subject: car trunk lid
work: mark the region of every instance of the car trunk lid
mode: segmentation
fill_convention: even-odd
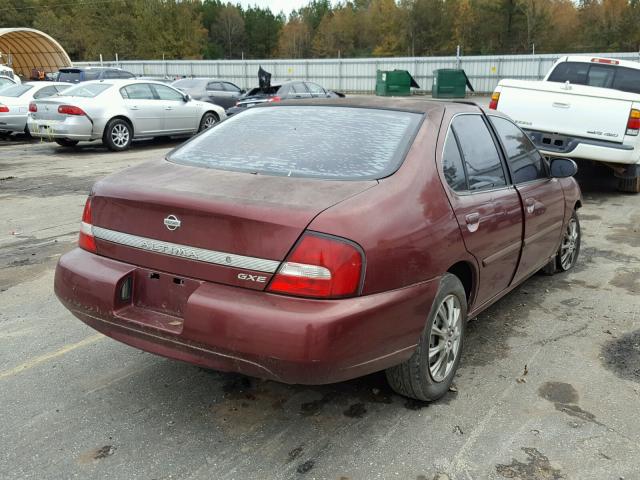
[[[333,181],[252,174],[179,165],[161,160],[129,169],[109,177],[94,186],[92,202],[92,219],[98,254],[150,269],[155,269],[176,275],[263,290],[270,278],[310,222],[322,211],[377,184],[377,181]]]

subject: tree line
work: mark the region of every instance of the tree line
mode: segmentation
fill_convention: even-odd
[[[336,2],[314,0],[288,15],[255,6],[244,8],[238,4],[210,0],[0,0],[0,27],[31,27],[44,31],[58,40],[74,60],[96,60],[101,53],[105,59],[112,59],[117,52],[120,59],[161,59],[318,58],[386,56],[433,56],[454,54],[459,44],[464,55],[483,54],[636,51],[640,46],[640,0],[451,0],[351,0]]]

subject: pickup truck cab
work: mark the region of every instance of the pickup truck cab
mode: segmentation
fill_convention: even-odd
[[[558,60],[542,81],[502,80],[493,93],[490,108],[506,113],[527,133],[536,145],[545,155],[557,157],[568,157],[599,162],[609,166],[619,180],[618,188],[623,191],[639,193],[640,186],[640,63],[588,56],[564,56]]]

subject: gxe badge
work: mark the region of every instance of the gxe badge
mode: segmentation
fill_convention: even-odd
[[[181,221],[174,215],[170,215],[164,219],[164,224],[167,228],[168,229],[172,231],[175,230],[181,226]]]

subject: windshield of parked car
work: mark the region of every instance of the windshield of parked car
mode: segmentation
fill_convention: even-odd
[[[208,83],[208,79],[183,79],[172,82],[172,86],[179,88],[195,88],[203,86]]]
[[[597,63],[575,62],[562,62],[556,66],[549,76],[548,81],[563,83],[567,81],[573,84],[585,85],[603,88],[608,88],[633,93],[640,93],[640,70],[621,66]]]
[[[87,84],[82,84],[76,86],[64,91],[64,96],[81,97],[92,98],[97,96],[112,86],[111,84],[101,83]]]
[[[2,89],[2,96],[7,97],[11,97],[15,98],[19,97],[34,87],[32,85],[24,84],[15,84]]]
[[[421,114],[391,110],[364,108],[323,106],[279,106],[266,108],[255,107],[232,117],[191,140],[173,152],[168,159],[174,163],[224,170],[232,170],[263,174],[345,180],[376,179],[385,177],[396,171],[402,161],[422,118]]]

